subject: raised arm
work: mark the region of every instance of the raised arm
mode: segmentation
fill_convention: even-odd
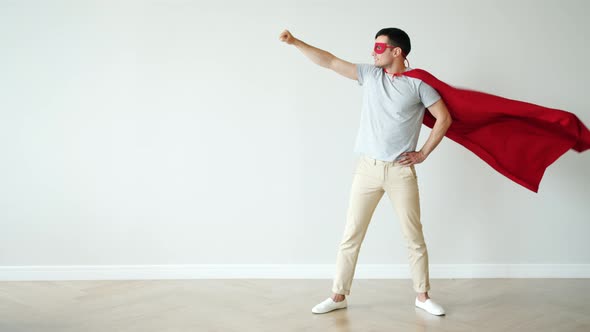
[[[353,80],[357,80],[357,74],[356,65],[341,59],[328,52],[307,44],[304,42],[294,37],[288,30],[284,30],[280,35],[280,40],[296,47],[313,62],[321,66],[332,70],[343,76],[344,76]]]

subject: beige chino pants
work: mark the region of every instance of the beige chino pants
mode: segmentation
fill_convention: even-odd
[[[402,231],[409,251],[409,261],[414,290],[421,293],[426,292],[430,289],[429,278],[428,255],[427,249],[424,239],[420,217],[419,193],[415,166],[403,166],[396,162],[388,162],[361,156],[358,160],[355,170],[351,189],[345,229],[339,248],[336,263],[336,271],[332,288],[333,293],[349,295],[360,249],[376,206],[386,191],[393,205],[401,224]]]

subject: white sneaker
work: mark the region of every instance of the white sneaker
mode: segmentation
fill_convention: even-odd
[[[347,306],[347,302],[346,298],[342,301],[336,302],[330,297],[312,308],[312,313],[315,313],[320,314],[329,312],[338,309],[346,308]]]
[[[416,307],[418,307],[425,310],[430,313],[434,315],[445,315],[445,311],[444,310],[441,306],[430,299],[428,299],[424,302],[419,301],[416,297],[415,302]]]

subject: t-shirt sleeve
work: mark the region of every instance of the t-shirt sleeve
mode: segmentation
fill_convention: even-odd
[[[421,101],[424,105],[427,108],[431,106],[441,98],[440,94],[432,87],[426,83],[422,81],[421,82],[419,86],[419,94]]]
[[[374,65],[361,63],[357,63],[356,66],[357,74],[357,78],[358,84],[362,86],[366,80],[371,74],[371,72],[375,67]]]

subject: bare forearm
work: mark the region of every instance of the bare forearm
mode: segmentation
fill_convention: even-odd
[[[441,142],[452,122],[450,117],[443,118],[437,119],[426,142],[420,151],[427,157],[438,145]]]
[[[328,68],[334,56],[330,53],[310,45],[298,39],[292,44],[297,47],[302,53],[312,61],[320,66]]]

